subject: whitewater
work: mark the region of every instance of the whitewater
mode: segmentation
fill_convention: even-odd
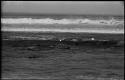
[[[119,24],[123,25],[124,24],[124,20],[118,20],[111,18],[113,19],[107,20],[103,20],[105,19],[97,20],[99,19],[95,20],[87,19],[88,18],[82,19],[64,19],[66,18],[58,20],[49,18],[34,19],[30,18],[2,18],[1,20],[3,24],[95,24],[99,25],[97,24],[102,25],[121,25]]]
[[[35,32],[75,32],[96,33],[124,33],[124,19],[117,19],[113,18],[109,19],[98,19],[82,18],[76,18],[78,19],[72,18],[71,19],[69,18],[56,19],[52,18],[33,18],[29,17],[31,18],[23,17],[25,18],[18,17],[20,18],[16,17],[18,18],[1,18],[2,27],[2,31],[18,31]]]

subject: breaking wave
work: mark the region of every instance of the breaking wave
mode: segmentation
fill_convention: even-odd
[[[120,33],[124,33],[124,30],[105,30],[101,29],[103,30],[89,29],[54,29],[40,28],[37,29],[33,28],[25,28],[27,29],[21,28],[2,28],[2,31],[15,31],[16,33],[16,31],[20,32],[18,31],[23,32],[68,32],[75,33],[73,32],[78,33],[79,32],[92,33],[111,33],[114,34],[112,33],[116,34]]]
[[[30,18],[2,18],[1,21],[3,24],[95,24],[99,25],[97,24],[104,25],[121,25],[119,24],[124,25],[124,20],[119,20],[113,19],[113,18],[109,20],[99,19],[92,20],[87,18],[83,19],[66,19],[66,18],[58,20],[49,18],[34,19]]]

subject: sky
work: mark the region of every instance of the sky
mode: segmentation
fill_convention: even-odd
[[[89,14],[110,15],[124,15],[124,6],[122,2],[120,1],[99,1],[101,2],[97,1],[3,1],[2,4],[2,12],[5,13],[25,13],[32,14],[30,13],[35,14]]]

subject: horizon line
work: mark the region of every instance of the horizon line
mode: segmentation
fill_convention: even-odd
[[[66,15],[67,16],[71,15],[72,16],[121,16],[122,17],[123,16],[124,18],[124,14],[78,14],[64,13],[25,13],[11,12],[2,12],[1,15],[4,16],[15,16],[13,15],[18,16],[28,16],[26,15],[32,16],[36,16],[49,15],[58,15],[56,16],[60,15],[58,16],[63,15],[65,16]]]

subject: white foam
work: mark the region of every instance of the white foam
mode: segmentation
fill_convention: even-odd
[[[96,20],[86,19],[88,18],[84,19],[63,19],[57,20],[49,18],[36,19],[28,18],[2,18],[1,21],[3,24],[94,24],[109,25],[117,25],[121,24],[124,25],[124,20],[116,20],[112,18],[113,19],[107,20]]]
[[[31,29],[27,28],[2,28],[2,31],[17,31],[30,32],[81,32],[94,33],[114,33],[115,34],[120,33],[124,33],[124,30],[104,30],[103,28],[103,30],[89,29],[50,29],[44,28],[38,29],[40,28],[36,29],[38,28],[29,28]]]

